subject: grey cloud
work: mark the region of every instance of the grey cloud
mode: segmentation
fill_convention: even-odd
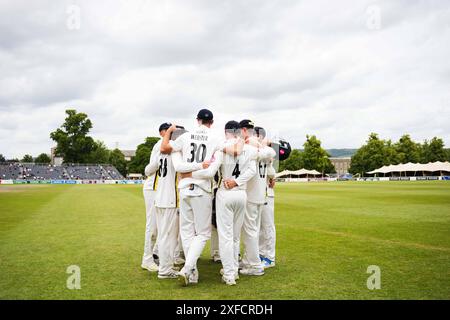
[[[74,107],[88,114],[94,121],[93,135],[112,147],[117,140],[123,148],[133,148],[147,136],[157,134],[155,128],[161,121],[173,121],[192,126],[198,108],[208,106],[218,115],[217,124],[219,130],[225,120],[247,117],[291,140],[294,146],[301,146],[306,134],[316,134],[327,147],[355,147],[364,141],[371,130],[386,136],[396,137],[408,131],[419,140],[439,134],[450,144],[450,132],[444,119],[449,118],[448,76],[450,49],[450,5],[444,1],[346,1],[342,2],[318,1],[255,1],[235,2],[213,1],[130,1],[126,0],[76,1],[81,10],[81,29],[71,31],[67,29],[67,7],[74,1],[15,1],[1,2],[0,37],[0,152],[10,156],[20,156],[27,152],[45,152],[52,144],[47,134],[63,122],[66,107]],[[379,31],[367,28],[367,9],[370,5],[380,8],[381,22]]]

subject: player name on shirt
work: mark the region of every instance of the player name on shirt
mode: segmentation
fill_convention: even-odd
[[[207,135],[191,134],[191,139],[193,140],[204,141],[208,141],[208,137]]]

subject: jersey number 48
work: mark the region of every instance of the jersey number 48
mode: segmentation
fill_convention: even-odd
[[[157,174],[159,177],[166,177],[167,175],[167,158],[163,159],[160,159],[160,164],[158,169]]]

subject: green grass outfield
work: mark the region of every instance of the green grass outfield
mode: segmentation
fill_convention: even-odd
[[[0,299],[450,299],[450,181],[425,182],[355,182],[279,184],[276,190],[277,266],[267,271],[263,277],[241,277],[236,287],[221,285],[219,272],[221,265],[210,262],[208,247],[199,263],[200,284],[183,289],[176,280],[158,280],[155,275],[141,269],[145,216],[141,186],[93,185],[24,185],[0,186]],[[81,269],[81,290],[66,289],[66,267],[77,264]],[[367,290],[367,268],[370,264],[381,267],[381,290]]]

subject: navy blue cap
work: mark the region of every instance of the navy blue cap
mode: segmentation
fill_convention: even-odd
[[[161,131],[169,129],[172,125],[171,123],[164,123],[162,124],[161,124],[159,128],[159,132],[161,132]]]
[[[231,120],[232,121],[228,121],[225,126],[225,130],[231,130],[235,131],[240,129],[240,125],[237,121]]]
[[[200,120],[213,120],[213,114],[210,110],[206,109],[202,109],[198,112],[197,119]]]
[[[253,121],[247,119],[240,121],[240,127],[243,128],[253,129],[255,127]]]

